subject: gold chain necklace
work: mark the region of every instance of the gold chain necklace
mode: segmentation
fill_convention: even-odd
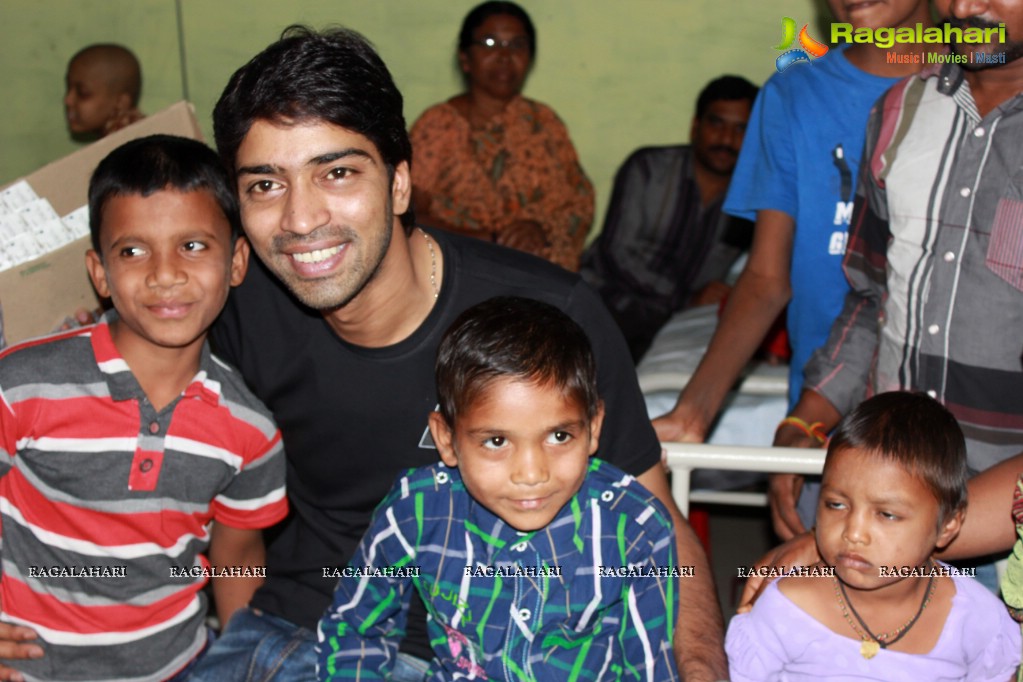
[[[860,652],[862,657],[869,660],[875,656],[880,649],[886,648],[903,638],[916,623],[932,599],[936,585],[935,579],[932,571],[924,597],[916,614],[906,623],[892,632],[881,633],[875,635],[869,628],[855,609],[848,597],[843,584],[839,578],[835,576],[835,594],[844,617],[847,622],[861,640]],[[850,615],[850,612],[855,617],[856,623]]]
[[[439,298],[439,289],[436,278],[437,264],[435,248],[432,239],[421,227],[417,228],[422,235],[426,242],[430,252],[431,260],[430,282],[435,299]]]

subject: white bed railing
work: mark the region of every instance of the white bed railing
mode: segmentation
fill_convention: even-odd
[[[812,449],[713,445],[692,443],[667,443],[661,443],[667,452],[667,462],[672,472],[672,494],[683,515],[688,516],[690,502],[755,506],[767,506],[766,495],[762,493],[701,490],[690,490],[690,474],[695,469],[707,469],[753,471],[775,473],[819,474],[823,467],[825,453],[824,449]]]

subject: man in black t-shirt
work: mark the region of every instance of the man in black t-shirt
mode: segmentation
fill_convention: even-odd
[[[267,580],[212,647],[192,679],[215,682],[242,679],[306,680],[313,678],[315,624],[331,600],[337,568],[346,564],[367,526],[372,511],[402,470],[438,461],[427,427],[428,415],[436,406],[433,359],[443,331],[462,310],[494,295],[529,296],[557,305],[581,324],[593,342],[607,415],[598,454],[634,475],[663,501],[675,517],[682,564],[695,566],[695,576],[680,581],[681,618],[675,645],[689,679],[717,679],[727,676],[721,641],[722,623],[705,556],[671,498],[658,443],[645,412],[627,348],[599,299],[578,277],[535,258],[481,242],[416,228],[410,204],[410,146],[402,113],[402,99],[378,54],[357,34],[344,30],[321,34],[293,29],[233,75],[213,114],[217,147],[236,179],[247,234],[260,260],[232,296],[212,336],[219,355],[237,366],[256,395],[268,405],[283,431],[292,515],[268,538]],[[409,616],[399,667],[414,680],[431,654],[425,635],[425,612],[420,604]]]

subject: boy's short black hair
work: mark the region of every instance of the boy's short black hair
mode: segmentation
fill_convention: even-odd
[[[90,230],[93,248],[102,257],[100,242],[103,209],[110,198],[118,196],[139,195],[146,197],[160,191],[170,190],[181,192],[205,190],[210,192],[225,215],[231,227],[232,244],[242,233],[238,202],[227,173],[215,152],[203,143],[187,138],[161,134],[136,139],[123,144],[105,157],[98,165],[91,178],[88,193]]]
[[[303,26],[294,25],[285,29],[280,39],[266,48],[234,73],[214,109],[214,136],[219,153],[232,175],[236,172],[236,152],[255,121],[264,120],[276,123],[322,121],[347,129],[365,137],[376,146],[391,176],[401,161],[411,164],[412,149],[403,114],[403,99],[386,66],[369,42],[357,32],[341,28],[318,32]],[[407,232],[416,224],[412,206],[399,218]]]
[[[436,364],[436,379],[441,415],[452,429],[458,415],[475,401],[491,381],[502,377],[556,387],[576,399],[591,421],[597,413],[599,405],[595,362],[590,343],[585,333],[577,323],[556,307],[536,300],[517,297],[496,297],[475,305],[462,313],[445,333],[439,348]]]
[[[861,403],[839,423],[828,444],[828,454],[847,448],[863,450],[885,461],[896,463],[918,478],[931,490],[939,504],[942,522],[967,505],[968,474],[964,436],[954,416],[936,400],[919,393],[894,391],[877,395]]]

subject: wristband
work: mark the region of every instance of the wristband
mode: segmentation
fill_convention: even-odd
[[[818,421],[809,424],[800,418],[795,416],[786,416],[779,424],[778,428],[788,424],[794,426],[809,437],[815,438],[818,442],[822,444],[826,443],[828,439],[823,422]]]

